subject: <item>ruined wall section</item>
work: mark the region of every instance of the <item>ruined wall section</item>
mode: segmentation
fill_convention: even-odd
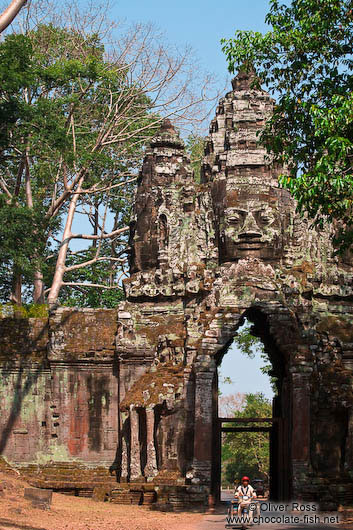
[[[185,405],[188,399],[187,393],[190,385],[190,370],[185,361],[185,314],[183,301],[177,301],[171,300],[138,303],[126,301],[120,305],[119,312],[117,343],[120,389],[120,451],[115,465],[121,481],[164,480],[170,479],[174,484],[180,480],[183,484],[187,466],[191,463],[192,456],[185,447],[185,431],[192,435],[193,409]]]
[[[1,372],[0,389],[0,453],[12,463],[23,466],[53,462],[82,462],[89,466],[111,465],[115,457],[118,434],[118,383],[114,368],[114,360],[117,310],[77,310],[70,308],[63,308],[58,310],[47,319],[0,319],[0,368]]]

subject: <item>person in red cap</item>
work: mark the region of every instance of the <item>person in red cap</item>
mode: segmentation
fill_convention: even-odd
[[[256,493],[254,489],[250,484],[250,480],[248,476],[244,476],[241,480],[241,485],[236,488],[234,496],[238,499],[238,516],[241,517],[244,507],[249,506],[252,501],[256,498]],[[249,510],[249,519],[252,520],[252,510]]]

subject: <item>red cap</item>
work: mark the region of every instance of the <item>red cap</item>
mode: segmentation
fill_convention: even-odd
[[[250,483],[250,481],[249,477],[246,476],[242,477],[242,480],[241,478],[242,482],[245,481],[249,481]]]

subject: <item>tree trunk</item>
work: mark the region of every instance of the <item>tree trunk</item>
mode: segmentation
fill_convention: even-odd
[[[96,235],[98,234],[99,213],[97,202],[96,200],[94,210],[94,229],[93,234]],[[97,247],[97,240],[93,240],[92,243],[92,247],[95,248]]]
[[[58,256],[53,280],[48,297],[48,302],[50,307],[55,306],[57,302],[66,269],[65,267],[67,254],[72,233],[72,225],[76,208],[84,177],[81,177],[75,194],[74,193],[70,203],[66,223]]]
[[[0,33],[3,31],[10,25],[21,9],[27,2],[27,0],[13,0],[7,8],[1,15],[0,13]]]
[[[39,264],[37,259],[39,254],[34,255],[34,279],[33,283],[34,287],[33,292],[33,302],[36,304],[44,304],[44,288],[43,275]],[[25,181],[25,186],[26,200],[27,206],[31,209],[33,209],[33,198],[31,186],[30,175],[29,157],[28,148],[26,148],[25,161],[26,176]]]
[[[33,300],[35,304],[44,304],[45,300],[44,299],[44,288],[43,275],[41,271],[42,270],[35,270],[34,275],[34,285],[33,296]]]
[[[10,299],[11,303],[15,305],[21,306],[22,304],[22,276],[20,272],[16,269],[15,268],[13,275],[12,285],[12,289]]]

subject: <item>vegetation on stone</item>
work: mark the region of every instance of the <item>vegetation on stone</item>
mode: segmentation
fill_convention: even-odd
[[[9,303],[5,304],[0,304],[0,318],[7,318],[12,317],[19,318],[47,318],[49,314],[49,307],[44,304],[24,304],[19,306]]]

